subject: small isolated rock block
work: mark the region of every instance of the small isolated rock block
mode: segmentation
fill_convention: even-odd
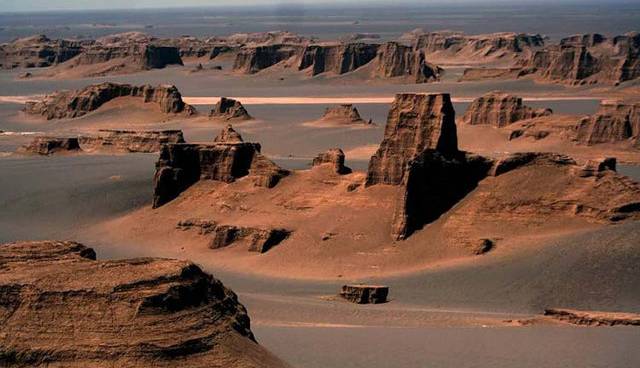
[[[342,286],[340,294],[341,297],[351,302],[359,304],[378,304],[387,302],[387,299],[389,290],[388,286],[356,284],[348,284]]]

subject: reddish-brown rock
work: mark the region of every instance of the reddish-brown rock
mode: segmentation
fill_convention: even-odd
[[[241,102],[230,98],[222,97],[210,112],[209,116],[213,118],[221,119],[226,120],[248,120],[252,119],[252,118],[244,107]]]
[[[517,121],[550,115],[552,113],[551,109],[536,109],[523,105],[522,98],[502,92],[491,92],[475,99],[467,109],[462,119],[464,123],[472,125],[479,125],[486,124],[498,127],[504,127]]]
[[[357,43],[346,43],[344,44],[318,45],[312,45],[306,46],[302,54],[298,68],[300,70],[304,70],[310,68],[311,75],[316,75],[328,72],[334,73],[338,75],[354,71],[375,59],[379,45],[375,44]]]
[[[369,124],[372,122],[363,120],[358,111],[356,107],[351,104],[340,104],[342,105],[337,105],[326,108],[324,113],[320,120],[321,122],[341,125],[362,124]]]
[[[82,52],[87,42],[64,40],[52,40],[43,35],[38,35],[30,37],[19,39],[10,43],[0,45],[0,68],[7,69],[22,67],[27,68],[42,67],[46,67],[62,63],[76,56]]]
[[[181,94],[174,85],[163,85],[154,87],[148,85],[136,86],[106,82],[101,84],[91,85],[75,91],[59,91],[47,96],[42,100],[25,103],[24,111],[30,114],[41,115],[48,119],[77,118],[97,109],[102,105],[118,97],[138,97],[145,103],[156,103],[163,113],[182,113],[190,115],[195,113],[195,108],[183,102]]]
[[[590,145],[601,143],[622,142],[628,141],[640,149],[640,103],[605,102],[601,104],[598,110],[594,115],[584,118],[577,124],[575,140],[580,143]]]
[[[169,143],[184,143],[183,134],[181,130],[145,131],[109,130],[99,130],[97,134],[80,136],[78,139],[83,150],[90,151],[102,151],[100,150],[123,152],[141,152],[146,153],[155,152],[159,152],[162,145]]]
[[[330,166],[334,172],[341,175],[348,174],[352,172],[352,170],[344,165],[345,157],[344,152],[339,148],[333,148],[319,154],[313,159],[312,164],[314,166]]]
[[[57,137],[38,137],[26,145],[21,147],[18,151],[22,153],[44,155],[50,155],[60,153],[76,153],[82,151],[77,137],[72,137],[61,138]]]
[[[357,284],[349,284],[347,285],[343,285],[339,295],[343,298],[351,302],[359,304],[375,304],[386,303],[389,291],[389,286]]]
[[[435,65],[427,62],[424,51],[422,50],[415,50],[411,47],[402,45],[396,42],[389,42],[382,45],[379,50],[377,56],[377,64],[375,74],[379,77],[385,78],[404,77],[410,78],[414,83],[424,83],[439,80],[442,69]]]
[[[274,44],[276,45],[258,46],[247,46],[240,49],[237,54],[233,66],[233,70],[240,73],[247,74],[253,74],[273,66],[300,54],[304,51],[304,46],[298,45]]]

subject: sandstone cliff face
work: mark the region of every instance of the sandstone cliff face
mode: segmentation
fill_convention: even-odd
[[[81,148],[86,151],[104,151],[131,152],[141,152],[146,153],[159,152],[163,144],[174,143],[184,143],[183,134],[181,130],[145,131],[109,130],[100,130],[97,134],[89,136],[82,136],[78,138]]]
[[[219,281],[189,261],[147,258],[97,262],[94,250],[74,242],[39,241],[4,244],[0,245],[0,319],[3,328],[0,337],[0,364],[4,366],[28,367],[45,366],[83,367],[142,366],[173,367],[281,367],[286,366],[257,344],[250,329],[250,322],[245,309],[238,301],[236,295]]]
[[[259,143],[244,143],[239,134],[233,130],[231,126],[227,126],[212,144],[189,144],[183,143],[163,145],[161,150],[154,177],[154,190],[153,207],[156,208],[176,198],[179,194],[198,181],[202,179],[232,182],[245,176],[251,178],[255,185],[270,188],[276,185],[288,172],[275,164],[261,154]]]
[[[10,43],[0,45],[0,68],[9,69],[21,67],[27,68],[42,67],[46,67],[65,62],[81,53],[84,47],[87,42],[64,40],[52,40],[43,35],[19,39]]]
[[[343,151],[339,148],[333,148],[319,154],[314,158],[312,162],[312,166],[330,166],[332,170],[336,173],[340,175],[348,174],[352,172],[352,170],[344,165],[345,155]]]
[[[584,118],[577,124],[575,140],[580,143],[589,145],[601,143],[630,141],[635,147],[640,148],[640,103],[630,104],[618,102],[601,104],[599,109],[594,115]]]
[[[233,70],[243,74],[253,74],[273,66],[279,63],[301,54],[304,46],[298,45],[293,45],[277,44],[275,45],[248,47],[244,47],[239,50],[234,61]]]
[[[60,91],[47,96],[42,101],[32,102],[26,102],[24,111],[30,114],[43,115],[47,120],[79,117],[97,109],[107,102],[119,97],[140,97],[144,103],[156,103],[163,113],[183,113],[189,115],[195,113],[195,109],[182,101],[181,95],[175,86],[167,85],[153,87],[148,85],[134,86],[127,84],[106,83],[92,85],[76,91]]]
[[[504,127],[517,121],[550,115],[553,112],[549,109],[536,109],[523,105],[522,98],[504,93],[500,92],[491,92],[474,100],[468,108],[464,115],[462,120],[467,124],[476,125],[487,124],[499,127]]]
[[[629,33],[609,39],[599,34],[576,35],[561,40],[559,44],[550,46],[533,54],[531,58],[525,66],[532,72],[542,79],[557,82],[571,84],[600,83],[610,84],[622,82],[640,77],[640,33]]]
[[[375,155],[371,158],[367,175],[367,185],[380,184],[389,184],[398,185],[402,183],[407,165],[416,155],[426,149],[433,149],[445,155],[451,155],[458,152],[457,141],[457,131],[455,123],[455,112],[449,94],[397,94],[389,112],[383,140]]]
[[[76,153],[81,151],[78,139],[74,137],[67,138],[45,137],[38,137],[28,144],[20,148],[17,152],[29,154],[48,155],[62,153]]]
[[[244,107],[241,102],[230,98],[222,97],[219,101],[210,112],[209,117],[216,118],[226,120],[248,120],[252,119],[252,118]]]
[[[377,56],[377,65],[375,73],[378,77],[386,78],[401,77],[410,77],[414,83],[424,83],[439,80],[442,69],[435,65],[428,63],[423,50],[415,50],[410,47],[402,45],[396,42],[388,42],[380,47]]]
[[[302,54],[298,69],[303,70],[311,67],[311,75],[316,75],[328,72],[332,72],[336,74],[344,74],[355,70],[371,62],[376,56],[378,48],[378,44],[354,43],[349,43],[345,44],[325,45],[310,45],[305,48]]]

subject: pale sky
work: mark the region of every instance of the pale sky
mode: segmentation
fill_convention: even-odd
[[[13,12],[59,10],[81,10],[114,9],[159,8],[174,7],[242,5],[284,5],[289,4],[310,5],[345,4],[350,5],[382,3],[383,4],[404,3],[426,4],[437,3],[447,4],[464,3],[486,3],[486,0],[405,0],[398,1],[386,0],[0,0],[0,12]],[[578,2],[578,0],[557,0],[552,3],[565,2]],[[493,0],[492,2],[508,2],[513,4],[513,0]],[[516,0],[515,3],[521,3],[521,0]],[[612,1],[602,0],[603,3]],[[546,2],[544,0],[538,2]]]

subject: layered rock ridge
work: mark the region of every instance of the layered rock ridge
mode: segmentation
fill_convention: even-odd
[[[472,125],[481,125],[486,124],[498,127],[504,127],[518,121],[550,115],[553,111],[550,109],[535,109],[523,104],[521,97],[511,95],[502,92],[494,91],[475,99],[468,108],[462,119],[464,123]]]
[[[104,129],[93,135],[83,135],[78,138],[81,148],[86,151],[105,151],[128,152],[137,152],[146,153],[159,152],[163,144],[172,143],[184,143],[183,131],[179,130],[145,131],[113,130]]]
[[[282,367],[287,366],[258,345],[250,329],[250,321],[245,308],[230,289],[189,261],[148,258],[122,260],[98,261],[93,250],[75,242],[39,241],[0,244],[0,320],[3,329],[0,335],[0,364],[4,366],[54,366],[77,367],[147,366],[168,367]]]
[[[59,91],[47,96],[43,100],[26,102],[24,110],[27,114],[40,115],[49,120],[54,119],[77,118],[96,110],[109,101],[121,97],[131,97],[140,98],[143,103],[155,103],[164,114],[182,114],[191,115],[196,112],[195,108],[185,103],[178,89],[172,85],[152,86],[148,85],[138,86],[106,82],[99,84],[91,85],[75,91]]]
[[[290,172],[281,168],[260,153],[261,144],[244,142],[239,134],[229,124],[211,144],[196,144],[180,143],[163,145],[161,150],[154,177],[154,188],[153,207],[157,208],[172,200],[189,187],[200,180],[215,180],[229,183],[244,177],[250,178],[255,185],[270,188],[276,185],[283,177],[287,176]]]
[[[640,103],[609,102],[605,102],[600,105],[598,110],[594,115],[581,119],[576,128],[576,133],[575,140],[580,143],[590,145],[601,143],[630,142],[635,148],[640,148]]]

